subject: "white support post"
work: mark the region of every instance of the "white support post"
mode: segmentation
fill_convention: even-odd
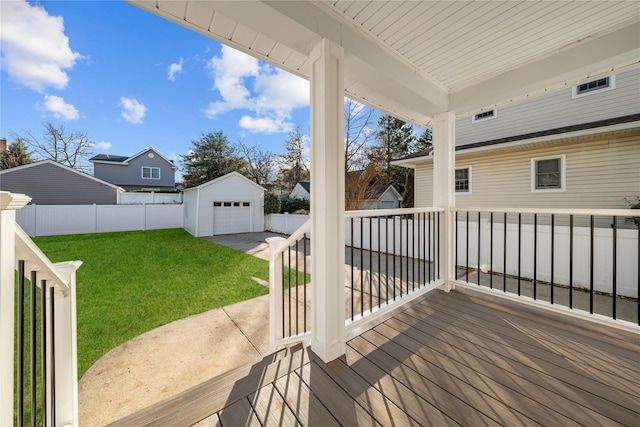
[[[270,339],[270,350],[275,352],[277,343],[283,339],[281,312],[283,312],[283,286],[282,279],[283,275],[282,262],[282,253],[277,251],[287,239],[280,237],[271,237],[266,239],[269,246],[269,286],[270,290],[269,297],[269,317]]]
[[[312,291],[311,327],[312,333],[311,348],[323,361],[328,362],[342,356],[345,351],[345,274],[344,235],[345,231],[344,210],[344,77],[343,66],[344,52],[343,48],[327,39],[322,39],[314,48],[310,56],[312,70],[311,75],[311,219],[311,235],[315,237],[311,239],[311,277],[313,282]]]
[[[79,425],[78,407],[77,348],[76,295],[76,270],[83,264],[80,260],[53,264],[63,277],[68,277],[68,290],[62,291],[58,288],[54,293],[55,355],[55,386],[56,394],[55,409],[56,419],[59,425],[71,426],[75,427]]]
[[[0,426],[12,426],[14,414],[13,410],[14,394],[14,324],[15,314],[14,308],[15,302],[15,229],[16,225],[15,218],[15,211],[28,203],[31,199],[25,195],[6,192],[0,192]]]
[[[441,234],[439,251],[443,267],[443,278],[445,282],[445,288],[447,292],[454,289],[455,250],[454,231],[454,217],[452,209],[455,205],[455,182],[454,178],[455,164],[455,115],[449,111],[435,116],[433,122],[434,175],[433,206],[444,208],[444,223],[440,230]]]

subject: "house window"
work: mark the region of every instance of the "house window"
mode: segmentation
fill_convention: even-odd
[[[466,167],[464,168],[460,168],[455,170],[455,193],[471,193],[471,167]]]
[[[142,167],[142,179],[160,179],[160,168],[154,167]]]
[[[491,110],[476,114],[472,117],[472,123],[483,121],[496,118],[497,116],[497,111],[498,110],[495,109]]]
[[[531,161],[532,185],[532,191],[564,191],[565,187],[565,155],[553,157],[532,159]]]
[[[578,98],[584,96],[611,90],[615,88],[615,76],[609,76],[584,83],[577,86],[573,87],[572,94],[572,98]]]

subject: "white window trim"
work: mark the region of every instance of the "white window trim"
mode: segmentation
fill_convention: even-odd
[[[478,113],[472,115],[472,123],[482,122],[490,120],[497,118],[497,109],[492,109],[494,110],[490,110],[482,111]],[[481,118],[477,119],[476,116],[479,114],[485,113],[488,111],[493,111],[493,115],[491,116]]]
[[[581,84],[587,83],[590,81],[597,80],[608,77],[609,79],[609,86],[602,88],[596,89],[586,92],[578,94],[578,90],[579,84],[572,87],[572,99],[574,99],[592,95],[597,94],[615,89],[616,85],[616,80],[615,75],[610,75],[587,81]]]
[[[157,167],[150,167],[142,166],[141,169],[141,179],[148,180],[160,180],[161,178],[161,168]],[[145,167],[146,169],[150,169],[150,177],[144,177],[144,171]],[[153,169],[157,169],[158,171],[158,178],[154,178],[152,177],[153,175],[152,171]]]
[[[456,167],[455,170],[468,169],[468,176],[469,186],[468,191],[455,191],[455,187],[454,189],[455,196],[460,195],[468,195],[472,194],[472,166],[462,166],[460,167]],[[454,188],[455,186],[455,171],[454,173]]]
[[[532,158],[531,161],[531,193],[541,193],[566,192],[566,155],[558,155],[542,157]],[[561,188],[537,189],[536,186],[537,177],[536,174],[536,162],[540,161],[549,160],[554,159],[560,159],[560,168],[561,166],[560,180]]]

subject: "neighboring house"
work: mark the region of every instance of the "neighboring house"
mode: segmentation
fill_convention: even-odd
[[[51,160],[44,160],[13,168],[0,171],[0,190],[23,194],[31,197],[31,204],[42,205],[71,205],[94,204],[117,204],[117,194],[124,191],[122,188]]]
[[[365,200],[363,204],[363,209],[386,209],[399,208],[402,197],[392,184],[388,184],[386,185],[373,185],[368,187],[365,193]],[[310,181],[300,181],[296,185],[288,197],[310,200]]]
[[[289,195],[290,198],[295,198],[307,200],[310,200],[310,181],[299,181]]]
[[[456,119],[456,140],[455,201],[457,207],[557,208],[629,208],[624,199],[640,196],[640,69],[591,81],[569,89],[517,104]],[[415,169],[415,206],[433,206],[433,158],[430,150],[424,150],[393,163]]]
[[[184,227],[188,232],[197,237],[224,234],[264,231],[264,188],[252,181],[237,172],[232,172],[223,176],[183,191]]]
[[[94,166],[94,177],[101,179],[119,186],[128,191],[141,190],[175,190],[175,172],[177,168],[173,162],[164,157],[153,148],[146,149],[130,157],[105,154],[98,154],[90,159]]]

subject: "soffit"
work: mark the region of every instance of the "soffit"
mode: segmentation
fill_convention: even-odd
[[[345,48],[345,91],[347,96],[418,125],[426,127],[433,115],[446,111],[453,111],[460,116],[556,90],[601,76],[640,66],[640,1],[582,1],[578,2],[526,1],[273,1],[128,0],[133,4],[307,79],[310,73],[308,58],[312,48],[323,38],[331,39]]]

